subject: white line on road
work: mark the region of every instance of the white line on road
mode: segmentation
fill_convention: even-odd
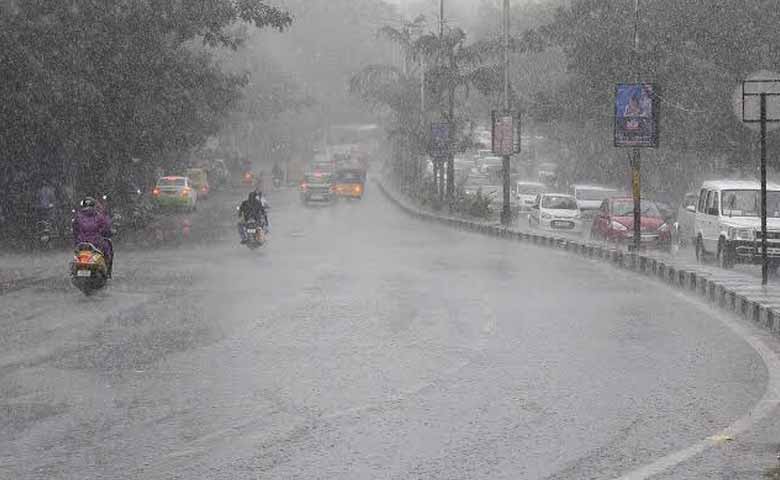
[[[672,292],[675,296],[699,304],[700,308],[709,312],[750,345],[760,356],[767,368],[769,377],[766,391],[763,396],[755,406],[743,416],[723,430],[712,435],[686,448],[667,455],[651,463],[618,477],[616,480],[642,480],[650,478],[686,461],[712,447],[720,444],[726,439],[734,438],[738,435],[749,430],[757,423],[768,416],[780,403],[780,357],[756,334],[748,327],[735,318],[680,292]]]

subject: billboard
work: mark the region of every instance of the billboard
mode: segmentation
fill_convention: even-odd
[[[614,142],[616,147],[658,147],[658,105],[655,86],[649,83],[634,83],[630,84],[620,84],[616,85],[615,108]]]
[[[501,156],[510,156],[520,152],[521,142],[520,119],[519,115],[511,112],[506,112],[492,111],[492,150],[494,154]]]
[[[431,124],[431,144],[430,153],[434,160],[441,161],[446,160],[449,155],[449,124],[446,122],[436,122]]]

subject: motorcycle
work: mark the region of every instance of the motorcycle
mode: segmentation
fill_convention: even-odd
[[[82,242],[76,246],[70,269],[72,283],[87,296],[100,289],[106,285],[108,277],[108,266],[103,252],[90,243]]]
[[[34,237],[38,247],[44,249],[50,248],[52,243],[55,239],[56,235],[56,230],[54,226],[54,220],[56,216],[54,205],[49,205],[47,208],[41,209],[38,213],[39,220],[35,224]]]
[[[51,243],[53,240],[55,235],[53,226],[51,222],[47,220],[41,220],[36,223],[36,238],[38,242],[38,246],[43,249],[47,249],[51,247]]]
[[[255,220],[251,220],[246,223],[245,228],[246,236],[247,240],[246,245],[252,250],[262,247],[267,242],[266,234],[264,226]]]

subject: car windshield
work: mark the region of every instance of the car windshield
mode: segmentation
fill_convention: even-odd
[[[725,216],[738,217],[758,217],[761,210],[761,200],[760,191],[756,190],[726,190],[721,193],[722,203],[722,213]],[[780,218],[780,191],[767,191],[767,217]]]
[[[546,187],[544,185],[536,184],[529,184],[517,183],[517,193],[519,194],[534,195],[538,194],[543,193]]]
[[[342,183],[362,183],[362,175],[358,172],[348,171],[338,172],[335,177],[335,181]]]
[[[305,176],[306,183],[311,183],[315,184],[320,183],[328,183],[331,179],[331,175],[326,173],[320,173],[316,174],[309,174]]]
[[[576,200],[587,201],[601,201],[611,196],[615,195],[616,191],[612,190],[598,189],[585,189],[577,188],[575,194]]]
[[[541,207],[548,209],[577,210],[577,205],[575,200],[573,197],[566,195],[567,196],[550,195],[546,195],[542,197]]]
[[[617,200],[613,202],[612,209],[612,214],[615,216],[633,216],[633,202],[630,198],[626,200]],[[661,213],[654,202],[646,201],[641,201],[641,215],[647,217],[661,217]]]
[[[186,179],[180,177],[178,178],[162,178],[157,182],[158,186],[164,187],[177,186],[175,187],[182,186],[186,186]]]

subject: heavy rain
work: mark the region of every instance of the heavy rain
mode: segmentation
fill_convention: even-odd
[[[1,0],[0,13],[0,479],[780,479],[780,132],[780,8],[766,0],[129,0]]]

